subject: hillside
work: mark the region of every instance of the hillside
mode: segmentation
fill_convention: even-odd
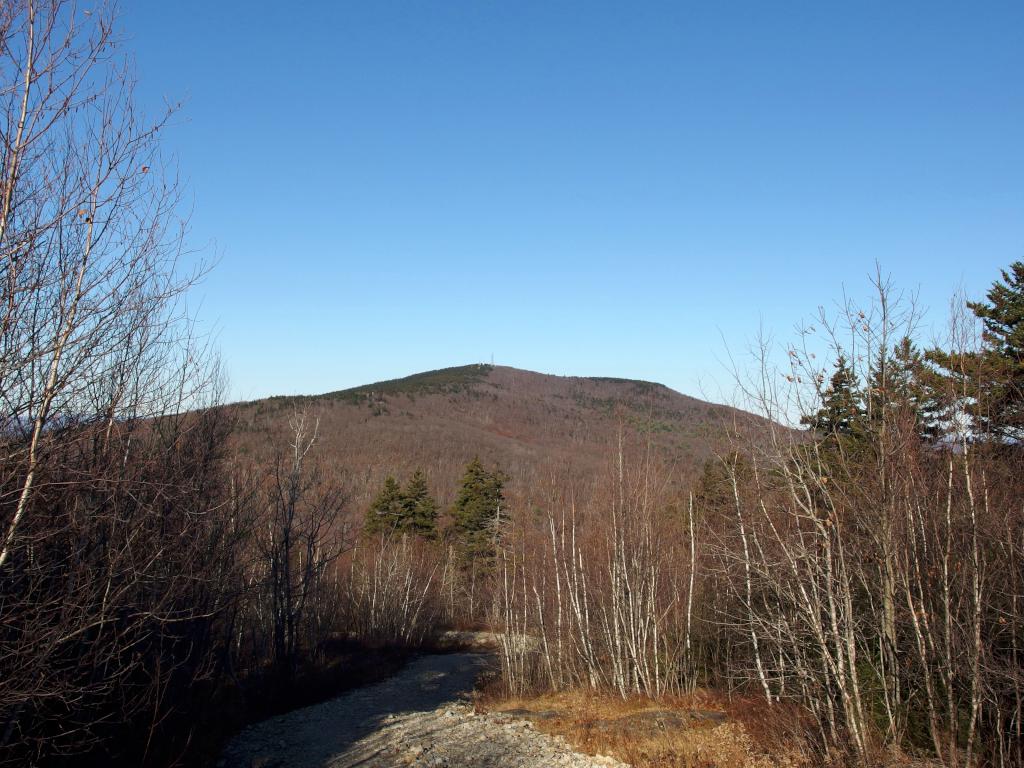
[[[275,397],[232,406],[237,419],[236,433],[240,452],[260,455],[274,444],[285,445],[288,418],[299,408],[320,418],[320,458],[344,475],[355,508],[362,509],[387,473],[403,476],[422,467],[442,504],[450,500],[464,464],[477,454],[484,462],[498,465],[510,476],[509,491],[514,499],[530,501],[532,490],[571,475],[581,492],[609,465],[620,424],[630,439],[648,441],[671,471],[672,481],[680,485],[698,471],[732,420],[749,414],[689,397],[656,383],[603,377],[561,377],[500,366],[472,365],[438,370],[315,396]]]

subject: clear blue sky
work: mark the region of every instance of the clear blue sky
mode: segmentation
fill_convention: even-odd
[[[195,296],[204,325],[216,330],[236,398],[326,391],[438,367],[485,360],[557,374],[609,375],[657,380],[690,394],[722,373],[723,339],[737,349],[763,325],[785,337],[795,322],[847,290],[862,293],[876,260],[941,319],[953,288],[982,293],[1002,267],[1024,255],[1024,2],[869,2],[865,3],[495,2],[468,0],[273,3],[235,0],[125,1],[121,20],[135,54],[144,106],[184,98],[184,112],[165,136],[194,202],[189,243],[221,258]]]

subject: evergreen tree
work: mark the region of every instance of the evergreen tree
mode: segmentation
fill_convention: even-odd
[[[396,530],[400,525],[404,514],[403,503],[403,496],[399,485],[395,478],[389,475],[385,480],[381,490],[368,509],[364,529],[367,535],[376,535],[390,533]]]
[[[458,495],[451,510],[454,534],[461,554],[466,561],[488,561],[494,558],[503,522],[506,517],[502,492],[505,478],[500,471],[490,471],[484,468],[478,457],[474,458],[467,466]]]
[[[427,539],[436,538],[438,510],[437,503],[430,494],[425,476],[421,470],[417,469],[412,476],[402,494],[402,516],[398,526],[400,530],[408,532]]]
[[[731,512],[735,503],[733,484],[734,478],[739,488],[749,487],[754,478],[751,465],[747,458],[738,452],[733,452],[725,457],[712,457],[705,461],[701,475],[695,483],[693,499],[699,509]]]
[[[800,421],[826,437],[851,437],[861,434],[863,427],[863,419],[865,415],[864,400],[855,373],[844,355],[841,352],[835,364],[836,371],[831,378],[828,386],[822,393],[821,407],[816,413],[804,416]]]
[[[985,392],[987,407],[983,413],[985,425],[991,432],[1009,440],[1024,439],[1024,262],[1017,261],[1009,269],[1001,271],[1002,280],[996,280],[987,294],[988,302],[969,302],[968,306],[983,323],[983,356],[992,375]]]
[[[932,372],[925,362],[924,356],[909,337],[905,337],[890,350],[880,353],[872,366],[865,400],[869,427],[876,431],[884,419],[900,418],[913,419],[917,433],[922,439],[931,440],[937,438],[943,415],[933,382]]]
[[[955,383],[955,391],[962,393],[961,409],[971,415],[975,430],[981,434],[988,434],[1007,442],[1016,443],[1024,438],[1024,262],[1017,261],[1001,272],[1001,281],[996,279],[983,302],[968,302],[967,306],[983,323],[982,347],[979,352],[965,355],[930,349],[926,358],[936,365],[942,375]]]

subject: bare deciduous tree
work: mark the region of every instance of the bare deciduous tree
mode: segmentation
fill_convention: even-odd
[[[175,180],[161,160],[157,136],[170,111],[146,121],[133,102],[133,81],[114,31],[112,10],[102,5],[88,11],[61,0],[4,2],[0,11],[0,387],[0,758],[19,763],[89,748],[107,729],[130,720],[142,740],[131,746],[142,756],[168,714],[167,702],[212,672],[219,617],[238,550],[236,531],[219,513],[220,495],[216,471],[227,425],[216,409],[220,376],[183,310],[182,296],[196,276],[178,270],[182,231]]]

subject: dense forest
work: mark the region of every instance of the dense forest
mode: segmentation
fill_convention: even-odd
[[[797,741],[808,765],[872,766],[907,756],[946,766],[1024,765],[1024,262],[1008,265],[984,297],[958,300],[941,341],[925,340],[923,317],[878,271],[872,300],[823,313],[781,352],[766,341],[735,372],[735,407],[698,406],[702,429],[674,442],[686,420],[656,416],[647,397],[681,403],[644,383],[639,400],[600,399],[601,425],[583,418],[597,397],[637,383],[590,380],[566,425],[587,455],[579,471],[540,471],[573,455],[571,440],[552,453],[539,436],[516,468],[454,450],[429,469],[402,432],[353,480],[354,452],[339,467],[318,401],[298,398],[254,406],[223,404],[224,378],[215,354],[196,331],[184,298],[207,268],[186,256],[174,170],[160,153],[159,133],[175,110],[147,119],[136,110],[121,38],[105,13],[69,18],[65,2],[3,3],[0,253],[0,766],[201,765],[246,721],[381,675],[452,627],[498,632],[501,690],[509,697],[578,690],[661,699],[703,690],[743,698]],[[368,436],[389,392],[338,392],[339,408],[361,408]],[[559,432],[538,409],[532,436]],[[256,427],[259,407],[274,413],[274,429]]]

